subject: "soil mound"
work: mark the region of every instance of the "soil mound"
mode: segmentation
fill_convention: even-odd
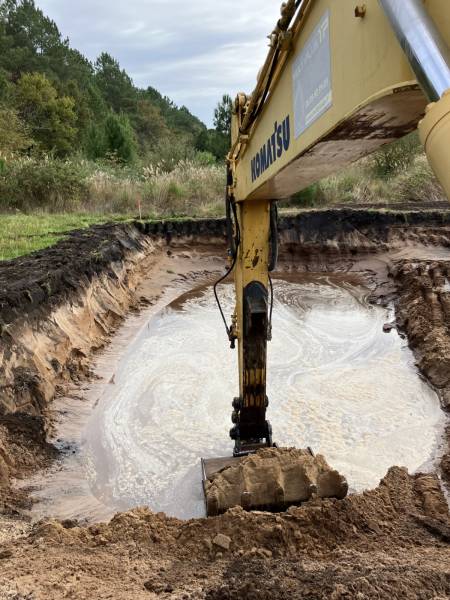
[[[110,523],[81,527],[74,522],[47,521],[37,524],[28,537],[0,545],[0,598],[57,599],[67,597],[75,599],[100,598],[130,599],[167,598],[182,600],[271,599],[357,599],[387,598],[435,600],[450,596],[449,557],[450,523],[448,508],[435,475],[409,476],[405,469],[395,467],[390,470],[377,489],[340,500],[314,500],[280,514],[244,511],[239,506],[216,518],[183,522],[143,509],[117,515]]]

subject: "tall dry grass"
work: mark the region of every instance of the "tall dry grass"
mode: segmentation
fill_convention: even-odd
[[[82,159],[62,161],[50,158],[39,160],[28,158],[18,158],[4,161],[0,168],[0,211],[6,212],[15,211],[31,212],[35,211],[64,212],[78,211],[95,213],[136,215],[140,212],[143,216],[158,217],[193,216],[210,216],[222,214],[225,185],[225,167],[214,164],[202,164],[196,161],[180,160],[168,171],[161,165],[137,165],[126,167],[109,163],[100,164]]]
[[[446,200],[445,192],[436,179],[415,133],[401,140],[380,150],[373,155],[362,159],[336,174],[324,179],[293,196],[287,206],[304,207],[315,207],[339,205],[381,205],[396,208],[394,206],[425,203],[428,205]]]
[[[0,157],[0,212],[18,211],[32,213],[38,211],[58,213],[84,212],[95,214],[134,216],[138,214],[151,218],[219,216],[223,214],[225,183],[225,167],[206,161],[199,155],[189,160],[165,161],[158,164],[146,163],[125,166],[111,162],[98,163],[76,158],[64,161],[49,157],[42,159],[30,158]],[[415,134],[391,145],[294,195],[286,205],[298,208],[343,205],[378,205],[393,206],[411,203],[425,202],[429,205],[444,200],[445,196],[428,163]]]

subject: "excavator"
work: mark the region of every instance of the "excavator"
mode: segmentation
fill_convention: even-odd
[[[277,263],[277,203],[336,171],[417,129],[429,161],[446,194],[450,197],[450,0],[367,0],[359,5],[353,0],[289,0],[281,5],[281,16],[269,38],[269,50],[252,95],[239,93],[233,105],[231,147],[227,157],[226,209],[230,267],[218,284],[233,273],[237,304],[229,326],[221,310],[231,348],[238,347],[239,394],[233,401],[231,438],[234,442],[233,458],[202,459],[203,481],[208,516],[218,514],[238,504],[247,510],[268,508],[280,510],[291,504],[300,504],[312,496],[344,498],[348,488],[345,480],[310,450],[288,450],[288,459],[273,442],[271,425],[266,416],[268,401],[266,393],[267,344],[272,335],[273,286],[270,275]]]

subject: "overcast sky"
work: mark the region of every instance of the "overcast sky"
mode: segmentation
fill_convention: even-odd
[[[185,105],[206,123],[211,126],[214,107],[224,92],[234,96],[239,91],[250,92],[254,87],[257,73],[267,53],[267,37],[278,19],[281,0],[150,0],[37,0],[37,4],[47,16],[55,20],[63,35],[69,37],[72,45],[93,61],[103,50],[113,55],[132,77],[136,85],[143,87],[150,85],[172,98],[178,105]]]

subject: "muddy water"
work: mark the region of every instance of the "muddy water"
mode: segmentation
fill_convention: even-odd
[[[121,356],[116,373],[82,428],[80,448],[65,460],[59,470],[50,474],[37,495],[46,501],[37,505],[36,513],[64,517],[104,517],[140,504],[184,518],[203,515],[199,458],[228,455],[233,447],[228,437],[232,399],[237,390],[237,354],[229,349],[210,286],[177,300],[149,320]],[[375,486],[391,465],[403,465],[414,471],[427,465],[437,452],[443,419],[437,396],[418,376],[411,351],[395,330],[384,334],[383,325],[393,317],[387,310],[366,304],[363,289],[333,276],[309,276],[297,282],[277,281],[272,341],[269,348],[269,417],[273,426],[275,440],[279,445],[310,446],[317,452],[324,453],[329,462],[347,476],[352,490],[358,491]],[[221,294],[227,315],[233,311],[233,287],[223,285]]]

